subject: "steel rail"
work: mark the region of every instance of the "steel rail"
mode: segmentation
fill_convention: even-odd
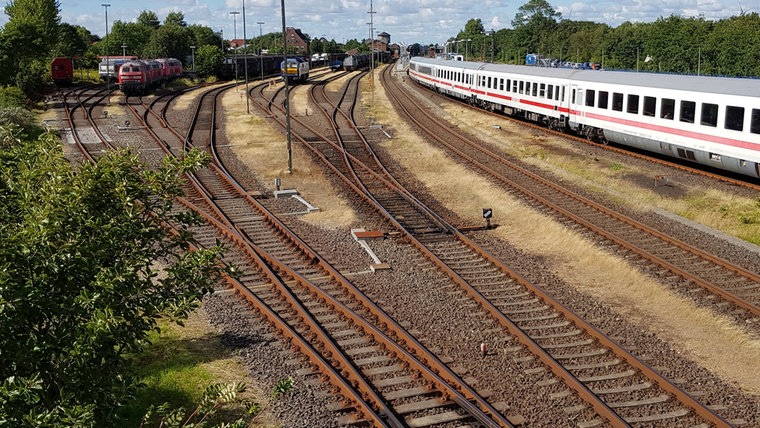
[[[459,240],[480,254],[519,283],[531,290],[556,311],[562,314],[601,343],[613,350],[630,364],[640,370],[659,385],[663,389],[671,394],[705,420],[719,427],[730,427],[730,424],[706,406],[684,391],[679,388],[640,360],[621,347],[615,342],[558,302],[548,293],[540,287],[526,280],[520,275],[484,250],[460,232],[455,233]],[[476,290],[468,288],[468,293],[485,304],[488,309],[505,322],[514,325],[501,312]],[[458,277],[457,273],[447,267],[442,267],[451,277]],[[408,110],[401,106],[408,116],[412,116]],[[395,92],[389,91],[392,97],[396,97]],[[596,395],[588,389],[589,394]],[[385,79],[382,83],[388,85]],[[396,104],[402,104],[397,99]],[[582,390],[587,390],[584,384]],[[460,281],[465,282],[463,279],[459,278]],[[520,329],[515,324],[515,328]]]
[[[607,231],[584,218],[571,212],[548,199],[539,196],[522,186],[506,178],[501,174],[474,159],[448,140],[436,136],[431,132],[427,133],[438,142],[490,177],[516,190],[528,197],[615,243],[654,263],[659,265],[709,291],[756,316],[760,316],[760,307],[727,290],[677,266],[666,260],[632,244],[612,233]],[[459,142],[477,150],[502,165],[528,177],[537,182],[569,198],[592,208],[600,213],[613,218],[627,225],[730,271],[752,282],[760,284],[760,275],[736,265],[668,235],[662,233],[631,218],[571,191],[505,159],[501,156],[485,147],[472,143],[460,134],[453,131],[437,118],[429,114],[424,114],[428,119],[433,121]],[[400,106],[417,126],[422,129],[427,129],[426,125],[414,118],[406,108]]]
[[[472,405],[469,400],[481,400],[477,394],[407,332],[328,263],[296,236],[290,232],[284,224],[245,192],[226,170],[213,163],[209,166],[216,171],[219,176],[237,189],[239,194],[271,223],[275,222],[278,230],[295,241],[297,247],[315,261],[356,298],[360,300],[364,306],[396,335],[401,337],[415,349],[417,354],[422,354],[436,370],[432,371],[415,357],[386,336],[379,330],[353,311],[343,307],[345,316],[364,326],[364,330],[369,333],[388,348],[395,349],[396,356],[403,355],[407,363],[424,373],[425,378],[435,384],[439,389],[486,426],[512,426],[498,412],[485,402],[478,403],[492,414],[488,417],[483,417],[480,409]],[[265,255],[269,264],[276,265],[279,270],[286,272],[304,285],[311,287],[313,293],[319,294],[323,300],[334,301],[336,305],[343,306],[332,297],[294,271],[289,267],[256,246],[249,238],[245,244],[254,248],[255,253]],[[447,382],[457,383],[468,397],[461,396],[459,391],[452,389]],[[213,217],[209,217],[200,209],[194,209],[210,221],[218,222]],[[232,225],[231,221],[225,217],[224,224]],[[236,235],[245,236],[244,232],[238,229]],[[210,205],[216,205],[208,198],[205,202]],[[439,376],[456,379],[446,381]],[[213,147],[216,138],[212,137],[211,146]],[[334,353],[338,356],[340,351],[336,349]],[[214,210],[221,214],[218,207]]]
[[[495,320],[544,363],[557,377],[561,379],[582,398],[591,405],[600,416],[606,419],[615,427],[630,427],[628,423],[585,385],[559,363],[488,300],[431,251],[410,232],[406,229],[386,210],[382,206],[378,205],[354,184],[352,180],[344,175],[321,154],[318,149],[304,139],[297,137],[302,144],[314,153],[361,197],[370,202],[375,209],[380,213],[418,249],[425,255],[472,298],[482,306]],[[453,236],[460,237],[461,233]],[[509,276],[509,271],[505,273]]]

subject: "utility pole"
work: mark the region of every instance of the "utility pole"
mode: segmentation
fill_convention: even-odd
[[[237,46],[236,25],[236,16],[241,13],[237,11],[232,11],[228,13],[233,16],[233,38],[235,45],[235,79],[237,83],[238,77],[238,60],[237,62],[238,56]]]
[[[109,48],[108,25],[108,18],[107,11],[111,4],[107,4],[103,3],[105,4],[100,4],[104,7],[105,11],[106,38],[106,70],[107,92],[107,103],[110,104],[110,69],[109,52]]]
[[[287,76],[287,72],[286,71],[283,75],[286,99],[285,101],[286,115],[286,136],[287,158],[287,172],[288,174],[292,173],[292,162],[291,139],[291,128],[289,102],[289,84]],[[284,0],[281,0],[282,25],[283,47],[283,67],[287,70],[287,47],[286,26],[285,7]]]
[[[262,57],[263,48],[264,47],[260,46],[259,51],[260,60],[261,80],[263,81],[264,77],[263,68],[263,55]],[[263,43],[262,29],[262,25],[265,23],[261,21],[258,21],[257,24],[259,25],[260,29],[260,35],[259,44]]]
[[[373,104],[374,100],[374,31],[373,18],[375,13],[376,13],[373,9],[373,2],[374,1],[370,0],[370,9],[368,13],[370,17],[370,74],[371,104]]]
[[[246,102],[247,114],[250,114],[250,108],[248,88],[248,73],[247,50],[246,22],[245,5],[245,0],[242,0],[243,25],[244,47],[244,59],[245,63],[244,67],[245,75],[245,96]]]

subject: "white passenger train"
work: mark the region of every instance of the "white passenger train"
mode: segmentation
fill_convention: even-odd
[[[732,78],[548,68],[471,62],[415,57],[410,60],[409,76],[421,84],[487,109],[523,117],[555,129],[570,130],[601,142],[609,141],[658,153],[753,177],[760,177],[760,80]]]

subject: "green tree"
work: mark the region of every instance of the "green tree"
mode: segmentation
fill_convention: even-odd
[[[128,55],[134,55],[142,58],[147,57],[144,53],[145,48],[149,41],[152,33],[155,31],[153,27],[140,23],[123,22],[117,19],[113,24],[109,37],[111,41],[110,51],[112,55],[125,53]],[[122,49],[121,45],[126,45],[126,48]]]
[[[60,4],[53,0],[14,0],[5,5],[5,12],[9,19],[0,35],[0,52],[4,55],[0,71],[0,84],[17,86],[23,90],[28,98],[39,98],[48,78],[49,73],[44,72],[48,69],[51,51],[58,41],[58,37],[60,26]]]
[[[485,32],[481,19],[470,19],[465,25],[464,31],[459,33],[458,38],[463,38],[475,36],[480,35]]]
[[[160,21],[156,13],[152,11],[143,10],[138,16],[136,20],[137,23],[155,29],[159,27]]]
[[[78,56],[87,50],[89,46],[90,33],[85,27],[71,25],[67,23],[62,23],[59,30],[58,41],[53,47],[51,55],[55,57],[60,56],[73,57]]]
[[[50,43],[58,39],[58,34],[60,22],[60,2],[53,0],[12,0],[5,7],[5,12],[9,19],[4,30],[7,30],[19,26],[30,32],[27,41],[33,44],[29,48],[38,52],[48,52]]]
[[[49,133],[36,140],[12,139],[0,148],[0,326],[0,419],[6,426],[113,426],[112,410],[126,400],[135,387],[126,355],[143,349],[147,332],[155,329],[159,316],[178,321],[197,305],[198,298],[214,284],[220,248],[186,253],[191,236],[184,232],[177,235],[168,234],[160,222],[189,223],[190,218],[172,213],[172,201],[181,191],[181,173],[195,169],[207,161],[207,157],[196,152],[181,160],[166,160],[160,168],[150,170],[139,163],[139,155],[125,151],[106,154],[95,163],[81,164],[76,171],[64,156],[59,140]]]
[[[185,21],[184,14],[178,11],[172,11],[167,14],[164,23],[166,25],[177,25],[181,27],[185,27],[188,25]]]
[[[561,18],[561,13],[555,11],[549,3],[545,0],[530,0],[518,8],[518,12],[512,21],[512,25],[515,29],[533,24],[548,23],[548,22],[555,23]]]
[[[219,46],[205,45],[201,45],[197,50],[195,55],[196,69],[199,76],[204,77],[212,75],[216,73],[225,56],[220,47]]]
[[[190,46],[192,45],[191,41],[192,33],[187,28],[176,25],[162,25],[152,33],[149,41],[143,51],[143,56],[151,58],[165,58],[167,57],[176,58],[184,61],[191,51]]]
[[[210,27],[199,25],[190,25],[188,28],[192,35],[192,44],[199,48],[205,45],[215,46],[221,49],[222,41],[220,34],[213,31]]]
[[[755,12],[721,20],[715,23],[712,31],[705,38],[705,47],[702,51],[702,65],[703,69],[714,74],[734,76],[760,76],[760,70],[760,26],[760,16]]]
[[[516,34],[516,38],[519,42],[518,49],[524,49],[528,52],[539,52],[545,39],[547,34],[551,34],[556,32],[557,24],[557,20],[561,18],[561,14],[553,9],[549,3],[545,0],[530,0],[526,3],[518,8],[518,12],[512,22]]]

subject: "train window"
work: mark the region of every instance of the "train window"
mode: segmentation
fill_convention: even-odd
[[[522,94],[524,93],[524,87],[525,83],[524,81],[520,81],[519,84],[519,93]]]
[[[576,103],[577,103],[576,94],[577,91],[574,88],[571,94],[571,102]]]
[[[518,82],[516,79],[512,84],[512,92],[518,93]]]
[[[674,116],[675,106],[675,100],[673,99],[663,98],[661,101],[661,105],[660,118],[666,119],[673,120]]]
[[[538,94],[538,84],[534,82],[533,84],[532,82],[532,94],[533,96],[537,96]]]
[[[505,89],[507,92],[511,91],[511,79],[508,79],[506,80]]]
[[[613,93],[612,109],[616,111],[622,111],[623,109],[623,94],[619,93]]]
[[[590,107],[594,107],[595,95],[595,91],[593,90],[587,90],[586,92],[585,101],[585,105]]]
[[[547,84],[547,98],[551,100],[552,99],[554,98],[554,85],[549,84],[548,86]]]
[[[609,93],[606,91],[599,91],[597,106],[598,108],[607,109],[608,107],[609,97]]]
[[[503,91],[504,89],[504,80],[503,78],[499,78],[498,81],[498,89],[499,91]]]
[[[760,134],[760,109],[752,109],[750,125],[750,131],[751,133]]]
[[[563,103],[565,100],[565,88],[563,85],[561,88],[561,94],[560,98]],[[559,94],[559,91],[558,92]]]
[[[695,111],[696,107],[696,103],[691,101],[681,101],[680,108],[680,113],[679,117],[681,122],[693,123],[694,121]]]
[[[545,83],[541,83],[539,87],[539,96],[543,98],[546,97],[546,85]]]
[[[628,95],[626,111],[633,114],[638,114],[639,110],[639,98],[641,98],[637,95],[630,94]]]
[[[700,124],[707,126],[716,127],[718,118],[718,105],[709,103],[702,103]]]
[[[645,96],[644,98],[643,109],[643,115],[653,117],[655,116],[656,106],[656,98],[654,97]]]
[[[487,88],[492,88],[492,78],[489,76],[487,79]]]
[[[724,125],[726,129],[739,131],[743,131],[744,121],[744,115],[745,109],[742,107],[730,106],[726,106],[726,113]]]

